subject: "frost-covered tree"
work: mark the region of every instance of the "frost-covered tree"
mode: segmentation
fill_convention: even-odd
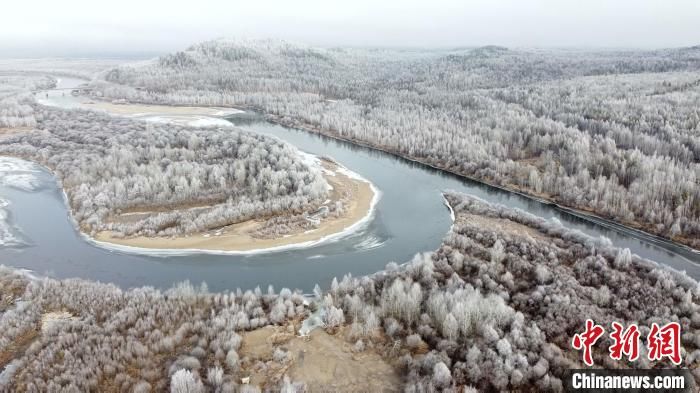
[[[181,369],[174,373],[171,379],[170,392],[173,393],[204,393],[204,387],[201,381],[197,380],[191,372],[187,370]]]
[[[582,330],[588,317],[607,327],[614,321],[642,326],[674,320],[681,325],[682,367],[692,369],[700,354],[700,286],[692,278],[582,233],[524,212],[490,204],[471,196],[449,193],[444,196],[455,212],[455,224],[435,252],[421,255],[404,264],[363,277],[345,276],[318,299],[304,299],[299,291],[252,290],[211,293],[203,287],[184,282],[164,292],[151,288],[120,289],[113,285],[79,280],[33,279],[18,271],[0,266],[0,348],[15,348],[22,343],[26,348],[3,368],[0,391],[19,386],[29,391],[52,391],[59,386],[76,391],[98,390],[105,385],[127,391],[165,391],[186,386],[207,391],[261,391],[259,386],[236,384],[252,370],[269,366],[238,354],[246,331],[281,322],[278,318],[304,318],[319,307],[329,333],[348,340],[351,352],[378,353],[400,368],[408,391],[520,391],[561,392],[566,370],[583,367],[579,357],[570,347],[572,333]],[[608,354],[609,338],[603,338],[594,349],[594,361],[602,367],[666,368],[670,363],[644,361],[611,363]],[[291,383],[282,373],[264,389],[272,391],[303,391],[303,381]],[[278,347],[271,351],[269,362],[291,367],[297,359],[286,348]],[[69,311],[70,318],[54,322],[37,332],[46,311]],[[273,309],[294,307],[295,314],[279,313],[273,321]],[[499,258],[493,258],[493,248],[501,250]],[[505,225],[483,225],[491,220]],[[53,361],[60,352],[62,362]]]
[[[12,155],[36,161],[50,168],[57,176],[66,192],[73,216],[82,230],[92,234],[102,231],[110,231],[117,236],[172,236],[204,231],[255,218],[279,215],[299,215],[316,209],[325,199],[328,185],[319,170],[304,163],[295,148],[276,139],[230,128],[191,128],[168,124],[155,124],[93,112],[55,109],[34,105],[37,131],[12,135],[0,141],[0,154]]]
[[[285,124],[299,125],[324,134],[354,140],[486,182],[535,195],[628,224],[700,248],[700,189],[697,185],[700,155],[700,115],[698,111],[700,59],[698,47],[644,51],[513,50],[494,46],[452,51],[419,51],[313,48],[280,41],[219,40],[200,43],[152,62],[117,66],[92,83],[98,96],[151,103],[256,107]]]
[[[449,385],[452,379],[450,371],[448,367],[442,362],[438,362],[433,368],[433,381],[436,387],[445,387]]]

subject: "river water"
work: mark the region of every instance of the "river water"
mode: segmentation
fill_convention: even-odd
[[[452,175],[381,152],[319,135],[267,122],[262,116],[254,113],[245,113],[229,118],[235,125],[249,131],[276,136],[309,153],[329,156],[372,182],[383,194],[368,225],[345,238],[305,249],[248,255],[212,255],[154,256],[131,254],[103,249],[88,242],[73,228],[61,192],[51,174],[36,166],[31,174],[37,181],[33,187],[16,187],[0,184],[0,199],[8,201],[9,205],[3,208],[14,233],[22,239],[24,244],[0,246],[0,263],[32,270],[37,274],[60,278],[77,277],[114,283],[122,287],[147,286],[166,288],[177,282],[188,280],[196,284],[206,282],[211,290],[262,287],[272,284],[277,289],[284,287],[304,289],[308,293],[316,283],[326,288],[332,279],[350,273],[356,276],[373,273],[392,261],[401,263],[410,259],[417,253],[435,250],[451,226],[450,215],[439,193],[443,190],[454,190],[471,194],[486,200],[521,209],[548,219],[555,217],[568,227],[578,229],[593,236],[606,236],[617,246],[630,248],[634,253],[681,270],[696,278],[700,278],[700,254],[657,238],[603,223],[591,222],[547,204]],[[55,105],[68,106],[79,105],[79,101],[67,92],[55,91],[39,97]],[[64,79],[58,87],[71,87],[83,81]]]

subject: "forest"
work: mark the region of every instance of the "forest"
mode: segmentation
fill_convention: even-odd
[[[101,231],[111,231],[117,236],[172,236],[190,234],[254,218],[303,213],[314,210],[324,201],[329,188],[319,169],[306,164],[294,147],[277,139],[230,128],[204,127],[200,128],[147,122],[90,111],[58,109],[30,103],[27,107],[35,123],[33,132],[11,134],[0,140],[0,154],[22,158],[42,164],[56,175],[65,192],[74,220],[83,231],[92,235]],[[114,219],[123,215],[129,219]]]
[[[700,284],[685,275],[612,246],[606,238],[596,239],[525,212],[490,204],[475,197],[449,192],[444,196],[456,214],[454,225],[437,251],[417,255],[405,264],[388,263],[385,269],[369,276],[334,279],[323,292],[318,286],[311,296],[287,289],[250,290],[210,293],[204,284],[196,286],[186,282],[164,291],[146,287],[125,290],[112,285],[73,279],[36,278],[25,272],[2,266],[0,273],[0,390],[16,392],[78,392],[94,390],[105,392],[306,392],[304,380],[292,380],[284,374],[262,386],[243,383],[250,374],[300,360],[281,343],[267,363],[240,356],[242,339],[263,326],[296,326],[320,307],[325,332],[352,343],[355,352],[376,352],[400,372],[405,392],[463,392],[520,391],[561,392],[565,370],[582,366],[580,355],[569,347],[572,335],[582,329],[587,317],[608,328],[612,321],[638,323],[644,338],[652,322],[673,321],[681,324],[682,367],[689,367],[697,384],[700,380]],[[646,348],[637,362],[613,361],[608,356],[609,337],[593,347],[596,366],[618,368],[655,368],[674,367],[667,361],[646,361]]]
[[[121,65],[102,72],[91,84],[97,97],[147,103],[231,106],[260,109],[277,121],[369,145],[469,177],[605,217],[698,248],[700,243],[700,47],[654,50],[517,50],[494,46],[451,50],[316,48],[274,40],[221,40],[200,43],[150,62]]]
[[[88,81],[105,68],[113,67],[122,62],[117,60],[99,59],[51,59],[51,61],[38,61],[34,59],[0,59],[0,134],[3,128],[31,128],[37,125],[33,115],[33,109],[31,105],[35,100],[32,92],[55,87],[57,82],[57,77],[70,77],[84,79]]]
[[[36,120],[34,116],[34,111],[31,105],[34,101],[30,90],[50,88],[55,86],[56,81],[52,77],[46,76],[38,76],[16,75],[10,74],[4,75],[0,72],[0,131],[4,128],[31,128],[36,126]]]
[[[38,104],[31,91],[55,86],[57,75],[92,79],[93,98],[159,104],[244,107],[264,111],[271,120],[367,145],[489,183],[606,217],[699,248],[700,242],[700,47],[648,51],[514,50],[496,46],[449,50],[315,48],[279,41],[220,40],[202,43],[155,60],[125,65],[60,61],[42,67],[21,61],[0,61],[0,154],[38,162],[55,174],[77,226],[89,235],[108,230],[119,236],[184,236],[254,218],[268,219],[254,236],[276,236],[293,226],[309,225],[303,214],[317,209],[328,197],[329,186],[317,167],[309,166],[295,148],[277,139],[229,127],[196,127],[148,122],[91,111],[59,109]],[[129,288],[87,280],[38,277],[27,271],[0,265],[0,392],[286,392],[308,392],[313,381],[295,378],[286,372],[304,360],[286,341],[274,342],[270,358],[253,358],[243,342],[265,327],[286,331],[286,340],[297,340],[303,322],[319,316],[323,333],[350,346],[353,357],[377,355],[397,373],[403,392],[562,392],[566,370],[583,367],[580,353],[571,348],[571,339],[590,319],[610,330],[612,322],[639,325],[643,342],[653,323],[677,322],[681,327],[681,365],[647,359],[646,341],[636,362],[609,358],[610,337],[603,337],[592,354],[597,368],[688,368],[697,385],[700,381],[700,284],[684,273],[640,257],[602,237],[593,238],[558,222],[447,190],[444,195],[455,221],[436,251],[416,255],[411,261],[387,261],[385,269],[361,278],[346,275],[321,284],[309,295],[297,289],[275,288],[210,292],[205,284],[182,282],[165,291],[151,287]],[[0,240],[12,243],[11,233],[0,228]],[[250,375],[266,375],[265,383],[250,383]],[[0,198],[0,223],[6,220],[5,201]]]

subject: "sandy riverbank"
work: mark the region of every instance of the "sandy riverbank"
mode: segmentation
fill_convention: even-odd
[[[248,253],[307,247],[350,233],[369,220],[379,196],[378,192],[371,183],[337,164],[323,161],[324,176],[332,188],[329,199],[323,204],[329,206],[344,197],[345,212],[337,217],[323,218],[317,228],[310,230],[301,230],[276,238],[256,238],[250,234],[265,224],[266,220],[251,220],[202,233],[174,238],[148,237],[141,236],[122,239],[114,237],[112,233],[107,231],[98,233],[94,239],[105,246],[115,245],[117,249],[124,251],[150,250],[167,252],[168,250],[217,252],[226,253]]]
[[[665,233],[645,224],[636,221],[622,220],[604,214],[583,206],[570,206],[560,201],[557,196],[541,193],[511,184],[499,184],[490,179],[475,177],[447,167],[439,162],[434,162],[423,158],[400,153],[381,145],[342,136],[334,132],[323,129],[307,123],[285,120],[277,116],[268,114],[268,120],[284,126],[300,129],[374,150],[380,151],[405,160],[423,165],[447,173],[514,194],[545,204],[555,205],[557,209],[606,227],[613,227],[617,230],[628,231],[649,241],[658,243],[669,242],[677,247],[681,247],[693,253],[700,253],[696,238],[670,237]]]
[[[83,108],[96,110],[105,112],[112,115],[122,116],[154,122],[177,124],[182,126],[199,127],[217,126],[218,127],[233,127],[233,124],[225,119],[224,117],[243,112],[234,108],[212,107],[180,106],[133,104],[116,104],[103,101],[86,100],[80,103]]]
[[[86,99],[82,104],[87,109],[91,109],[102,110],[112,114],[121,115],[188,115],[209,116],[222,117],[243,112],[235,108],[213,107],[183,106],[160,105],[140,104],[117,104],[104,101],[90,100]]]
[[[316,228],[308,230],[297,230],[271,239],[253,235],[255,231],[264,227],[268,220],[251,220],[196,234],[172,238],[139,236],[127,238],[118,238],[108,231],[101,232],[92,237],[85,235],[86,240],[105,248],[134,253],[160,255],[199,253],[228,254],[247,254],[309,247],[323,242],[342,237],[354,231],[369,221],[375,205],[379,198],[379,193],[369,181],[335,163],[320,160],[304,153],[305,159],[310,157],[314,165],[321,165],[326,179],[332,188],[329,198],[323,205],[332,206],[343,198],[344,213],[336,217],[330,216],[322,219]],[[163,122],[191,126],[234,126],[223,117],[244,112],[236,108],[135,104],[130,103],[120,104],[80,96],[78,99],[80,108],[102,111],[112,115],[159,122]],[[146,212],[129,212],[115,219],[128,219],[129,215],[150,213]]]
[[[31,127],[24,127],[4,128],[0,127],[0,137],[4,136],[9,135],[17,134],[26,132],[31,131]]]

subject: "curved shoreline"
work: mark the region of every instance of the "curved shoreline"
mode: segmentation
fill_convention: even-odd
[[[339,231],[324,235],[316,239],[284,244],[285,237],[276,238],[272,240],[284,242],[282,244],[266,247],[247,249],[191,248],[185,248],[171,247],[167,248],[155,247],[146,247],[138,245],[128,244],[130,239],[126,239],[115,242],[94,238],[78,230],[78,232],[84,240],[103,249],[134,254],[154,256],[178,256],[199,254],[220,255],[249,255],[271,253],[290,250],[310,248],[315,246],[340,240],[354,233],[368,225],[375,213],[377,204],[381,197],[381,193],[373,183],[360,175],[338,164],[338,170],[352,175],[353,179],[367,184],[372,194],[367,210],[359,219]],[[145,242],[151,239],[157,241],[169,241],[169,238],[144,238]],[[300,236],[298,233],[287,237],[292,240],[294,236]],[[183,238],[177,237],[174,241]],[[215,240],[218,238],[210,238]]]
[[[377,204],[381,198],[382,193],[374,184],[365,178],[341,165],[337,164],[340,170],[352,175],[355,179],[365,182],[373,193],[366,213],[357,221],[337,232],[325,235],[317,239],[268,247],[245,250],[226,250],[199,248],[156,248],[142,247],[111,242],[96,239],[80,230],[77,221],[74,219],[67,194],[59,179],[51,169],[39,163],[23,158],[11,156],[0,156],[27,162],[38,167],[49,174],[55,182],[56,188],[60,192],[67,216],[74,231],[86,242],[105,250],[141,255],[154,256],[180,256],[201,254],[216,255],[250,255],[271,253],[290,250],[310,248],[315,246],[340,240],[351,235],[369,224],[375,213]]]
[[[634,237],[649,241],[662,248],[666,245],[678,247],[691,254],[700,255],[700,250],[681,241],[677,241],[661,234],[650,231],[640,223],[620,221],[600,215],[595,212],[584,210],[576,207],[563,205],[553,198],[548,198],[531,194],[524,190],[493,183],[487,180],[477,178],[446,168],[441,167],[420,158],[405,155],[379,145],[349,138],[338,135],[330,131],[317,128],[311,124],[298,121],[286,121],[278,115],[267,112],[262,108],[251,105],[241,105],[232,104],[224,106],[219,106],[215,108],[254,112],[263,116],[268,121],[288,127],[306,131],[311,133],[346,142],[351,144],[386,153],[394,157],[464,179],[529,199],[552,207],[560,212],[597,225],[622,231]],[[135,100],[130,105],[162,106],[176,108],[189,106],[173,105]],[[201,108],[213,108],[205,106]]]
[[[619,221],[601,216],[595,213],[563,205],[554,200],[532,195],[517,189],[495,184],[488,181],[469,176],[446,168],[440,167],[415,157],[410,157],[374,144],[348,138],[321,130],[305,123],[299,124],[289,123],[279,119],[278,116],[264,112],[258,108],[238,106],[233,108],[244,110],[250,110],[261,114],[269,121],[287,127],[303,130],[307,132],[373,150],[385,153],[399,159],[426,167],[447,174],[476,183],[494,188],[511,194],[515,194],[533,201],[548,205],[559,211],[589,222],[609,228],[613,227],[617,230],[622,230],[638,238],[642,238],[658,245],[669,244],[683,249],[691,254],[700,254],[700,250],[687,244],[675,241],[667,237],[635,227]]]
[[[86,242],[105,250],[134,254],[152,256],[180,256],[201,254],[216,255],[251,255],[277,252],[290,250],[310,248],[315,246],[340,240],[351,235],[369,224],[376,210],[376,206],[382,195],[381,191],[369,180],[339,164],[338,170],[344,172],[347,176],[366,183],[372,192],[372,196],[368,209],[362,217],[340,231],[322,236],[316,239],[300,242],[295,242],[268,247],[256,248],[245,250],[232,250],[200,248],[166,248],[144,247],[119,243],[96,239],[80,230],[78,224],[73,216],[66,191],[61,185],[60,180],[51,169],[39,163],[24,158],[9,156],[1,156],[8,158],[27,162],[50,174],[55,182],[56,188],[60,192],[67,216],[75,232]]]
[[[331,176],[341,174],[351,181],[350,186],[359,182],[366,183],[368,187],[357,190],[360,195],[354,195],[353,201],[362,200],[363,206],[357,207],[361,215],[358,220],[351,211],[340,217],[324,219],[318,228],[303,232],[297,232],[268,239],[254,239],[244,232],[236,235],[209,237],[206,232],[172,238],[153,237],[153,238],[140,237],[121,239],[111,237],[108,231],[100,232],[94,237],[81,231],[74,220],[66,192],[60,185],[60,181],[50,169],[30,160],[25,160],[44,167],[57,180],[70,219],[76,232],[87,242],[104,249],[134,254],[157,256],[204,254],[227,255],[248,255],[306,248],[341,239],[350,235],[368,224],[373,215],[381,194],[377,187],[368,180],[338,163],[333,163],[337,166]],[[225,116],[245,112],[238,108],[197,106],[159,105],[139,103],[117,104],[85,97],[82,98],[90,99],[90,103],[80,102],[74,103],[77,108],[101,111],[114,116],[122,116],[147,121],[171,122],[197,126],[188,122],[202,122],[206,125],[223,122]],[[321,167],[319,157],[300,152],[302,158],[311,157],[322,171],[328,172]],[[244,222],[230,225],[226,228],[241,229],[235,226],[251,226],[255,219]],[[181,241],[185,246],[162,247],[162,243]],[[49,100],[43,100],[42,105],[59,106]],[[230,246],[223,244],[227,238],[236,245]],[[254,245],[259,242],[268,244],[259,248]],[[186,247],[192,243],[199,243],[196,247]],[[367,193],[373,194],[367,203]],[[253,248],[248,248],[246,244],[253,244]],[[153,247],[142,243],[152,243]],[[209,244],[200,248],[200,244]],[[226,121],[229,126],[233,126],[230,122]],[[313,235],[308,235],[313,232],[319,232]],[[202,238],[194,240],[198,235]]]
[[[82,232],[79,233],[87,242],[99,247],[107,250],[127,253],[160,257],[175,256],[182,256],[203,254],[210,255],[254,255],[309,248],[319,245],[329,243],[340,240],[352,234],[363,227],[367,225],[374,214],[374,206],[378,200],[380,193],[373,185],[372,188],[375,192],[372,207],[363,218],[340,232],[328,235],[315,240],[257,249],[245,250],[228,250],[185,248],[149,248],[125,245],[97,240]]]
[[[230,105],[225,108],[236,110],[251,111],[262,114],[268,121],[320,135],[377,151],[383,152],[402,160],[424,166],[428,168],[476,183],[484,185],[509,193],[518,195],[533,201],[548,205],[561,212],[585,221],[624,232],[631,236],[648,241],[662,248],[666,245],[680,248],[691,254],[700,254],[700,251],[690,246],[667,238],[623,223],[574,208],[563,206],[552,200],[528,194],[520,190],[491,183],[487,181],[471,177],[446,168],[442,168],[414,157],[409,157],[376,145],[343,137],[317,129],[310,124],[285,122],[274,115],[263,111],[259,108],[242,105]],[[127,106],[132,105],[161,106],[173,108],[180,108],[181,106],[134,101]],[[687,260],[684,255],[673,252]],[[194,254],[200,249],[192,249]],[[194,108],[188,105],[183,108]]]

